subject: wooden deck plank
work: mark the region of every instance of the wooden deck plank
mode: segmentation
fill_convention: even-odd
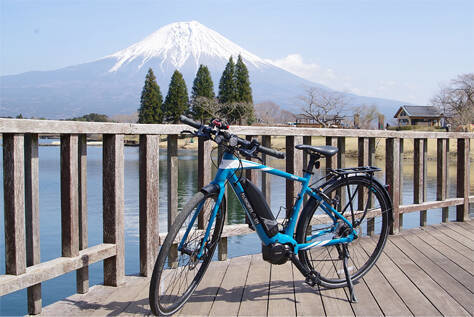
[[[138,306],[148,305],[148,297],[149,283],[150,279],[141,277],[134,283],[127,283],[126,287],[115,288],[115,291],[110,294],[102,303],[103,305],[92,311],[83,311],[81,315],[94,315],[98,316],[117,315],[124,313],[130,313],[130,310]],[[143,293],[147,293],[145,297]],[[148,312],[150,311],[148,306]]]
[[[389,282],[380,271],[378,267],[374,266],[363,278],[364,281],[367,285],[375,299],[377,303],[380,307],[383,315],[388,316],[412,316],[410,311],[402,300],[392,287]],[[358,292],[358,284],[355,289],[355,291]],[[356,297],[358,294],[356,292]]]
[[[453,230],[448,226],[441,224],[440,225],[436,225],[432,227],[446,235],[457,241],[471,250],[471,251],[474,250],[474,242],[466,239],[464,236]]]
[[[296,309],[294,291],[292,267],[291,262],[280,265],[271,265],[271,276],[268,307],[268,316],[292,316],[296,315]]]
[[[230,259],[225,261],[220,261],[212,262],[201,282],[194,293],[183,307],[179,313],[179,315],[185,316],[194,315],[209,315],[215,297],[219,290],[222,280],[229,265]]]
[[[468,259],[442,243],[429,234],[424,230],[420,230],[419,234],[407,235],[403,236],[409,241],[422,253],[429,259],[435,263],[469,289],[474,291],[474,278],[473,274],[474,268],[474,262]]]
[[[312,288],[305,284],[302,274],[289,262],[283,265],[272,265],[263,261],[260,254],[212,262],[198,289],[179,313],[186,316],[221,315],[262,316],[268,315],[313,316],[399,316],[420,315],[424,316],[451,315],[472,315],[474,308],[474,284],[472,250],[457,240],[474,232],[472,221],[464,223],[450,223],[446,225],[407,230],[396,236],[391,236],[377,264],[354,286],[359,302],[354,304],[348,303],[348,288],[330,289]],[[120,288],[100,285],[93,286],[87,294],[76,294],[44,308],[43,315],[91,315],[95,316],[114,315],[147,315],[151,314],[148,302],[149,277],[127,276]],[[362,252],[374,247],[374,241],[370,239],[359,239]],[[317,268],[327,274],[334,266],[329,261]],[[358,266],[357,260],[350,265]]]
[[[244,289],[238,315],[241,316],[263,316],[267,314],[269,290],[270,274],[271,264],[262,260],[261,254],[252,255],[250,267]]]
[[[394,291],[398,294],[410,311],[410,312],[416,316],[440,316],[440,313],[410,280],[398,266],[383,252],[376,263],[376,265],[383,274],[385,278],[390,284]],[[374,244],[374,241],[361,240],[361,244],[364,248],[370,244]]]
[[[121,304],[119,306],[116,299],[122,294],[126,294],[125,299],[128,304],[135,299],[130,294],[129,290],[137,288],[139,289],[143,287],[146,278],[135,276],[126,276],[122,287],[115,287],[100,285],[96,285],[90,288],[89,292],[85,294],[75,294],[65,299],[50,305],[43,308],[42,315],[46,316],[69,315],[74,316],[87,315],[104,316],[113,312],[117,314],[124,310],[126,306]]]
[[[468,312],[474,312],[474,294],[467,288],[457,280],[450,275],[434,262],[431,258],[424,255],[422,250],[431,248],[420,239],[412,235],[403,237],[395,237],[392,240],[400,250],[404,253],[413,261],[443,289],[459,304]],[[471,275],[470,281],[474,283],[474,279]]]
[[[392,260],[398,266],[426,297],[443,315],[454,316],[464,316],[469,315],[467,311],[460,307],[458,303],[444,290],[440,288],[438,284],[432,280],[429,276],[418,267],[414,261],[407,256],[399,249],[396,246],[392,241],[389,241],[384,249],[385,252]],[[392,237],[395,242],[398,237]]]
[[[147,278],[144,283],[143,287],[138,292],[134,300],[129,302],[125,309],[123,310],[121,314],[132,315],[130,314],[148,315],[152,315],[149,304],[149,294],[150,278]]]
[[[462,258],[465,258],[471,261],[474,261],[474,252],[464,245],[460,243],[456,240],[443,233],[442,232],[431,227],[426,227],[422,229],[428,233],[438,241],[442,243],[432,242],[444,254],[446,251],[446,254],[449,258],[457,263],[464,263],[465,260]]]
[[[345,292],[343,288],[333,289],[324,289],[320,287],[319,289],[320,291],[325,310],[327,316],[354,316],[354,313],[352,309],[351,305],[348,301],[348,297]],[[322,265],[321,272],[325,272],[329,276],[330,271],[332,273],[335,269],[333,263],[329,261],[325,261]]]
[[[239,257],[231,259],[227,270],[223,278],[223,280],[213,304],[209,315],[214,316],[218,316],[229,315],[236,316],[239,311],[241,300],[251,261],[251,256],[247,256]]]
[[[465,227],[460,225],[461,222],[452,222],[448,227],[462,235],[467,239],[474,241],[474,230],[466,228]]]
[[[323,304],[319,290],[317,286],[311,287],[305,283],[305,279],[296,267],[293,266],[293,274],[295,291],[296,309],[296,316],[325,316],[325,312]]]

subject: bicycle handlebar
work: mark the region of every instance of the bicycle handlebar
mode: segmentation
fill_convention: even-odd
[[[229,141],[232,137],[237,139],[237,144],[248,149],[249,149],[256,145],[255,151],[281,159],[285,159],[285,153],[260,145],[258,142],[250,141],[241,138],[235,135],[229,133],[224,130],[222,135]],[[210,127],[201,124],[183,115],[180,116],[180,121],[195,128],[199,130],[202,128],[207,132],[214,134],[216,134],[216,131]]]
[[[180,116],[180,121],[197,129],[200,129],[201,125],[201,124],[183,115]]]

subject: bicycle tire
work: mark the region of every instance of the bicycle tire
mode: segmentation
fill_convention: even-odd
[[[166,316],[171,315],[178,311],[186,302],[193,293],[204,275],[211,261],[221,235],[225,216],[222,207],[225,203],[224,199],[219,208],[212,230],[205,247],[206,251],[203,258],[197,261],[195,257],[189,255],[183,252],[178,252],[176,247],[177,237],[180,232],[183,234],[188,226],[189,222],[193,221],[193,228],[188,236],[184,245],[189,250],[195,251],[199,249],[205,231],[197,228],[199,216],[193,219],[194,212],[199,205],[203,202],[203,207],[200,212],[204,219],[203,223],[199,228],[207,228],[209,220],[210,211],[215,204],[217,193],[206,194],[199,192],[192,197],[177,216],[167,235],[157,258],[150,283],[149,296],[149,302],[153,314]],[[188,278],[188,274],[194,274],[194,277]],[[180,285],[173,285],[173,282]],[[177,291],[174,289],[178,287]]]
[[[358,232],[358,238],[347,244],[350,256],[349,263],[349,269],[352,281],[359,279],[374,265],[381,253],[387,239],[391,217],[391,202],[385,193],[385,189],[379,183],[372,180],[367,176],[352,176],[345,179],[341,179],[329,185],[323,191],[327,196],[333,198],[333,207],[341,212],[348,207],[343,214],[346,219],[350,221]],[[319,274],[320,285],[327,288],[335,288],[347,286],[347,281],[343,270],[342,245],[333,245],[331,246],[315,247],[308,250],[300,250],[298,254],[300,261],[311,270]],[[311,198],[306,204],[303,210],[302,215],[298,223],[296,237],[298,243],[305,243],[310,232],[328,229],[335,225],[322,209],[318,200]],[[349,205],[351,201],[357,205],[359,204],[359,199],[363,199],[365,194],[367,199],[362,201],[363,210],[358,206],[359,212],[355,211],[353,218]],[[323,241],[342,236],[337,230],[317,238]],[[368,213],[362,218],[364,207],[367,206]],[[373,221],[369,223],[369,215],[373,215]],[[341,197],[345,197],[343,203]],[[359,221],[360,225],[355,225]]]

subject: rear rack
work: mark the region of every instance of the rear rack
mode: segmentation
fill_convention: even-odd
[[[327,170],[329,174],[331,174],[335,176],[346,176],[350,174],[368,174],[372,176],[375,172],[377,172],[381,171],[381,169],[377,167],[370,166],[366,166],[364,167],[356,167],[346,168],[332,169],[330,168]]]

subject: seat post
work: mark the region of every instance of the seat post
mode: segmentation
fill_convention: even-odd
[[[306,152],[309,156],[309,161],[307,166],[305,170],[304,168],[303,171],[304,173],[313,174],[313,169],[315,164],[319,162],[318,161],[320,158],[320,156],[315,154]]]

